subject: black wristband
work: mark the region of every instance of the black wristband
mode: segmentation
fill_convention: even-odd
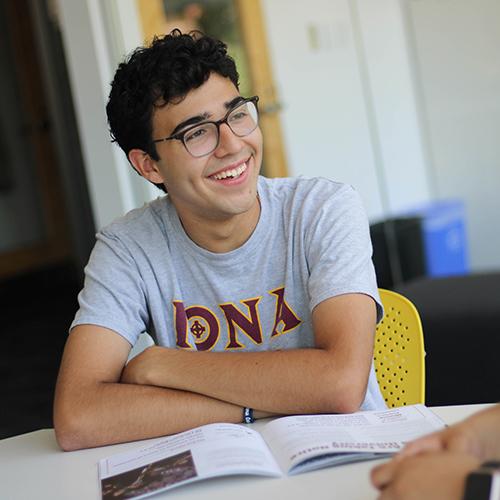
[[[245,407],[243,409],[243,423],[248,424],[252,423],[254,422],[253,411],[251,408]]]
[[[477,469],[469,474],[466,479],[464,495],[462,500],[489,500],[497,498],[500,490],[500,461],[490,461],[484,463]]]

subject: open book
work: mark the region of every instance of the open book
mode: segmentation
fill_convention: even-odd
[[[443,421],[422,404],[392,409],[345,414],[293,416],[278,418],[268,423],[258,432],[252,426],[222,423],[205,425],[173,436],[157,439],[137,450],[108,457],[99,461],[99,475],[103,499],[140,498],[184,484],[212,477],[241,474],[272,476],[292,475],[328,466],[382,457],[398,451],[408,441],[444,427]]]

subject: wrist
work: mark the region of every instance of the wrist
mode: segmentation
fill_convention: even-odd
[[[272,417],[274,417],[278,416],[278,414],[269,412],[267,412],[260,410],[255,410],[254,408],[253,413],[254,420],[255,420]]]
[[[497,500],[500,496],[500,461],[490,461],[482,463],[480,467],[469,473],[466,478],[463,500]]]

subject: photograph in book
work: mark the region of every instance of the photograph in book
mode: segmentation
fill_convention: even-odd
[[[102,481],[102,498],[108,500],[116,499],[117,500],[133,498],[137,498],[166,488],[170,486],[198,476],[190,450],[153,462],[144,466],[107,478]]]
[[[383,410],[357,412],[350,414],[306,415],[277,418],[262,426],[246,425],[221,423],[205,425],[176,435],[148,441],[139,449],[111,456],[99,461],[99,476],[103,499],[118,498],[140,498],[198,480],[239,474],[277,477],[302,473],[324,467],[384,457],[400,450],[407,442],[423,435],[444,428],[444,422],[423,404]]]
[[[228,475],[247,474],[279,477],[281,472],[260,434],[248,426],[222,423],[205,425],[179,434],[163,438],[150,440],[137,450],[111,456],[99,461],[99,477],[103,499],[114,498],[142,498],[157,492],[166,490],[201,479]],[[132,483],[139,478],[142,471],[152,464],[163,463],[166,459],[189,456],[190,465],[183,468],[182,474],[177,469],[170,479],[163,477],[161,482],[156,482],[153,488],[151,484],[144,486],[145,477],[140,477],[141,489],[134,493],[131,487],[123,497],[110,496],[108,489]],[[168,465],[164,469],[164,476],[168,475]],[[132,477],[125,475],[132,471],[136,471]]]

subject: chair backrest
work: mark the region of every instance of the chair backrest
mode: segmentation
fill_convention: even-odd
[[[389,408],[425,402],[425,353],[422,326],[418,312],[414,305],[405,297],[395,292],[383,289],[379,289],[381,300],[384,307],[384,316],[376,329],[374,353],[374,363],[377,379],[383,396]]]

